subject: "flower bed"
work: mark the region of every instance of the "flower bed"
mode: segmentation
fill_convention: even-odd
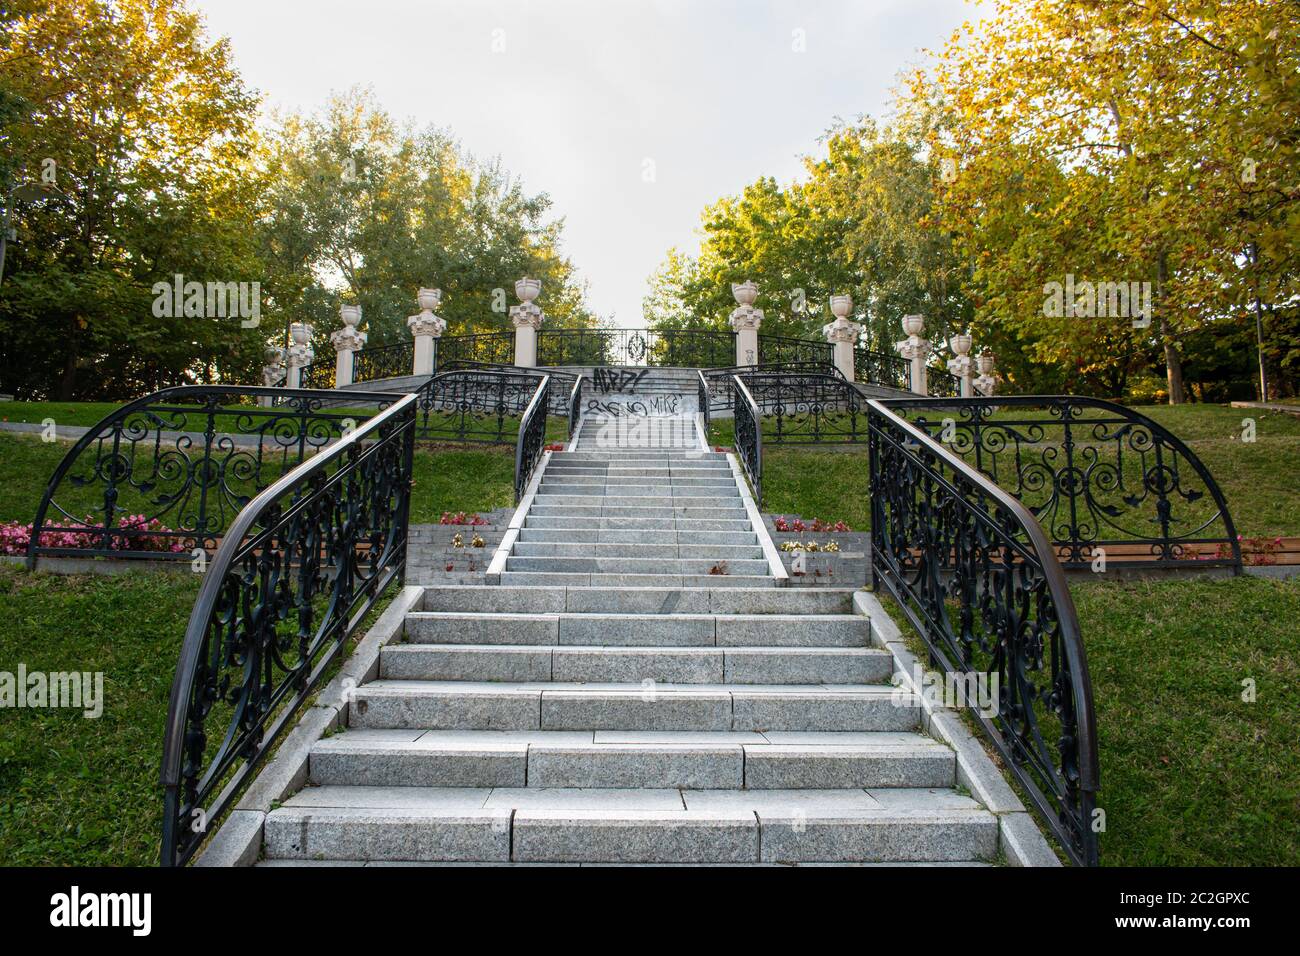
[[[188,550],[182,541],[162,536],[177,533],[155,519],[149,519],[143,515],[128,515],[122,519],[113,531],[138,531],[157,532],[159,536],[128,536],[116,533],[111,534],[108,546],[112,550],[153,551],[163,553],[179,553]],[[43,547],[74,549],[97,549],[101,547],[100,528],[96,527],[95,520],[88,516],[82,524],[47,523],[41,531],[41,543]],[[7,522],[0,524],[0,555],[17,556],[27,555],[32,533],[32,523]]]

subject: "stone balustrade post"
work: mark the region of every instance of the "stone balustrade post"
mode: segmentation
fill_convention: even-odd
[[[855,373],[854,351],[858,340],[863,330],[863,326],[848,319],[852,309],[852,298],[848,295],[833,295],[830,299],[830,307],[835,320],[823,326],[823,333],[827,341],[833,344],[835,366],[848,381],[854,381]]]
[[[928,395],[927,359],[931,351],[931,343],[920,336],[924,329],[924,317],[920,315],[910,315],[903,318],[903,328],[908,338],[896,343],[895,347],[901,356],[911,362],[910,385],[912,392],[921,395]]]
[[[285,349],[274,346],[269,346],[263,351],[266,362],[262,369],[262,383],[264,387],[271,388],[276,386],[285,380],[286,372],[284,364],[285,360]],[[259,399],[259,405],[270,408],[274,402],[273,396],[264,396]]]
[[[995,371],[995,355],[991,350],[985,349],[978,354],[976,361],[980,375],[973,380],[973,387],[978,393],[985,396],[992,396],[995,391],[996,382]]]
[[[345,388],[353,384],[354,364],[354,353],[364,347],[368,336],[357,329],[362,313],[361,307],[357,305],[341,305],[340,310],[340,318],[344,324],[342,328],[331,333],[330,340],[336,351],[336,367],[335,388]]]
[[[290,327],[292,343],[288,351],[286,387],[293,389],[301,388],[301,370],[314,361],[314,352],[310,343],[313,328],[307,323],[294,322]]]
[[[510,318],[515,328],[515,365],[521,367],[535,367],[537,363],[537,332],[544,320],[544,312],[533,301],[540,291],[542,281],[525,277],[515,283],[516,296],[521,303],[509,309]]]
[[[960,380],[960,395],[964,398],[972,397],[974,393],[972,380],[975,362],[969,355],[973,340],[969,334],[956,334],[949,340],[949,344],[956,357],[948,361],[947,365],[952,374]]]
[[[753,306],[758,293],[758,287],[751,281],[747,280],[742,283],[732,283],[731,288],[737,307],[730,315],[729,324],[736,333],[736,353],[735,362],[736,366],[755,365],[759,363],[758,331],[763,319],[763,311]]]
[[[439,288],[421,288],[417,294],[417,302],[420,312],[407,318],[407,326],[414,338],[412,375],[425,376],[434,374],[436,367],[436,343],[446,329],[446,321],[434,313],[440,304],[442,294]]]

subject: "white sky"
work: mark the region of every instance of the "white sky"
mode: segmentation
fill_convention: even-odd
[[[271,108],[313,110],[333,92],[357,85],[373,87],[377,99],[394,117],[448,128],[471,153],[485,160],[497,155],[529,192],[547,192],[565,225],[565,250],[589,285],[590,307],[622,325],[639,326],[647,279],[672,245],[695,252],[702,207],[765,174],[785,183],[801,175],[800,157],[818,149],[817,140],[836,119],[883,113],[900,70],[921,60],[921,48],[938,49],[958,24],[984,11],[955,0],[444,0],[191,0],[206,17],[210,33],[230,36],[237,65],[248,83],[262,92]],[[802,30],[807,51],[794,53],[796,30]],[[653,163],[654,182],[644,181],[648,161]]]

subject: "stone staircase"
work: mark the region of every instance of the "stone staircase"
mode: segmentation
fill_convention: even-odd
[[[309,754],[309,785],[265,817],[263,865],[360,862],[755,864],[991,861],[1000,846],[997,818],[958,789],[955,752],[923,732],[917,699],[892,687],[893,656],[873,643],[870,619],[853,613],[850,590],[778,588],[731,459],[704,451],[691,417],[628,421],[587,417],[571,451],[552,454],[497,585],[427,587],[420,607],[406,617],[403,640],[381,649],[378,678],[353,690],[344,731],[317,741]]]

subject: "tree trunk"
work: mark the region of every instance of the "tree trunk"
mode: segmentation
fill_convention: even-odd
[[[1159,317],[1158,327],[1163,348],[1167,377],[1168,403],[1172,405],[1184,404],[1185,400],[1181,356],[1173,340],[1163,299],[1163,287],[1166,276],[1166,259],[1163,251],[1158,258],[1157,267],[1156,309]]]

